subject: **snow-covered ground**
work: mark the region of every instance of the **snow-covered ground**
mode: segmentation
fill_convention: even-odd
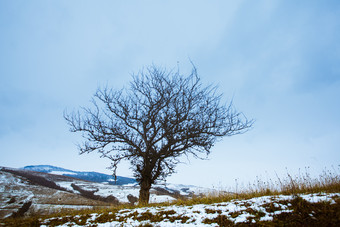
[[[103,206],[103,203],[87,199],[76,193],[72,193],[54,189],[30,183],[27,179],[4,171],[0,171],[0,219],[8,217],[21,208],[26,202],[32,202],[30,207],[27,213],[39,211],[42,214],[49,214],[50,212],[54,212],[61,209],[86,209]]]
[[[102,223],[98,223],[103,214],[92,214],[87,220],[86,225],[90,225],[91,223],[95,223],[99,226],[105,227],[112,226],[136,226],[148,224],[151,224],[155,226],[218,226],[218,224],[213,221],[222,216],[227,218],[232,223],[242,223],[247,221],[258,214],[257,219],[259,221],[271,221],[274,215],[286,212],[287,213],[292,212],[290,203],[294,198],[294,196],[278,195],[280,196],[266,196],[244,200],[233,200],[229,202],[217,203],[208,205],[203,204],[188,206],[176,206],[150,207],[121,210],[115,214],[111,213],[104,215],[112,217],[110,221]],[[334,198],[339,197],[340,193],[333,193],[331,194],[316,194],[300,195],[300,197],[308,202],[313,203],[324,201],[334,203]],[[60,226],[68,226],[75,223],[69,222]],[[147,217],[156,219],[152,221],[147,218]],[[47,223],[52,220],[45,220],[46,225]]]
[[[139,187],[137,184],[119,185],[112,185],[103,183],[99,183],[80,181],[60,181],[56,184],[67,190],[78,194],[80,193],[72,188],[71,184],[75,184],[84,190],[90,191],[94,191],[94,194],[99,196],[106,197],[111,195],[117,198],[120,202],[125,203],[129,203],[128,194],[138,198],[139,194]],[[210,190],[193,186],[178,185],[172,184],[168,184],[166,185],[154,185],[151,191],[150,199],[150,203],[155,203],[170,202],[176,199],[170,195],[172,193],[187,196],[194,193],[198,192],[202,193]],[[163,195],[157,192],[156,188],[166,189],[165,190],[170,193],[167,195]]]
[[[192,185],[175,184],[169,183],[165,183],[163,184],[157,184],[153,185],[153,188],[161,188],[166,190],[170,192],[177,193],[184,196],[197,195],[204,194],[204,195],[218,192],[215,189],[200,187]]]
[[[64,175],[74,175],[81,174],[82,176],[88,174],[96,174],[92,176],[95,178],[98,174],[103,178],[102,174],[93,172],[79,172],[58,167],[45,165],[39,165],[37,166],[29,166],[19,169],[11,169],[13,170],[45,178],[50,181],[51,181],[69,192],[79,195],[81,195],[79,188],[83,190],[93,192],[95,196],[99,196],[105,198],[109,196],[113,196],[118,199],[119,202],[124,203],[129,203],[128,195],[139,198],[139,186],[137,183],[123,184],[111,184],[110,179],[103,181],[101,183],[82,180],[76,178],[64,177]],[[192,195],[209,194],[214,190],[191,185],[161,183],[153,185],[150,194],[150,203],[170,202],[181,196],[184,197],[191,197]]]
[[[48,173],[51,173],[49,174],[62,175],[76,175],[76,173],[67,171],[52,171]]]
[[[136,200],[139,196],[139,184],[113,185],[105,182],[101,183],[92,182],[61,176],[66,173],[63,169],[55,169],[49,174],[41,172],[33,172],[29,170],[9,168],[1,168],[0,175],[0,218],[10,215],[21,207],[27,200],[32,201],[32,210],[41,210],[44,208],[51,211],[60,208],[71,208],[67,206],[72,204],[72,208],[77,209],[87,208],[89,206],[109,206],[103,202],[107,198],[111,198],[108,196],[114,196],[121,203],[129,203],[128,195]],[[153,186],[150,192],[150,203],[156,203],[171,202],[180,196],[190,196],[199,192],[209,191],[209,190],[193,186],[170,184],[159,184]],[[88,197],[83,197],[79,189],[91,192],[96,196],[100,196],[104,200],[93,201]],[[44,178],[53,186],[54,183],[62,188],[51,188],[39,185],[39,181]],[[45,171],[50,171],[50,167],[43,166],[38,170]],[[36,179],[37,183],[32,183],[26,176],[32,179]],[[7,169],[13,173],[2,171]],[[21,175],[12,174],[16,172]]]
[[[56,184],[63,188],[64,188],[71,192],[79,194],[78,190],[74,190],[71,184],[74,184],[78,186],[82,189],[88,191],[94,191],[94,194],[99,196],[106,197],[111,195],[115,197],[122,203],[128,203],[129,201],[127,197],[129,195],[131,195],[138,198],[139,194],[139,184],[112,185],[107,183],[99,183],[82,181],[78,180],[73,181],[56,181]],[[165,183],[163,184],[156,184],[152,186],[150,193],[150,203],[154,203],[169,202],[175,200],[176,195],[187,196],[203,194],[209,194],[215,191],[212,189],[194,186],[193,185],[173,184]]]

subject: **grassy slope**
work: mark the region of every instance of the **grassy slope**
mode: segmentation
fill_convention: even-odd
[[[293,178],[288,174],[286,178],[274,181],[265,182],[258,180],[247,188],[235,194],[228,194],[224,193],[213,195],[208,195],[201,197],[197,197],[187,200],[179,200],[171,204],[160,204],[150,205],[149,207],[174,205],[179,206],[192,206],[196,204],[210,204],[233,201],[234,200],[244,200],[263,196],[286,195],[294,195],[290,201],[282,201],[283,205],[289,204],[289,213],[283,212],[273,216],[273,220],[267,221],[260,221],[261,216],[261,212],[249,208],[247,212],[252,214],[255,218],[250,218],[247,223],[241,223],[235,224],[229,217],[241,215],[236,212],[232,213],[227,216],[218,214],[211,218],[206,218],[202,223],[211,224],[215,223],[221,226],[257,225],[264,226],[280,226],[284,225],[295,226],[315,226],[320,225],[325,226],[340,226],[340,198],[336,196],[333,198],[333,202],[320,202],[312,203],[305,200],[300,196],[296,195],[312,193],[340,193],[340,175],[326,171],[317,178],[311,178],[307,173]],[[118,207],[114,207],[104,210],[97,210],[77,211],[64,213],[62,212],[48,217],[37,215],[33,217],[21,218],[13,218],[4,220],[5,226],[37,226],[42,223],[53,226],[68,223],[72,223],[80,225],[94,225],[117,220],[122,223],[127,220],[121,214],[123,209],[136,208],[126,205]],[[147,220],[150,222],[158,222],[168,218],[170,222],[176,220],[184,223],[186,218],[181,215],[176,215],[174,210],[164,210],[154,214],[149,212],[145,212],[140,215],[130,212],[129,217],[139,221]],[[266,204],[266,210],[275,212],[276,207],[272,204]],[[215,213],[219,211],[206,209],[205,213]],[[89,222],[92,213],[97,213],[94,220]],[[148,223],[143,226],[153,226]]]

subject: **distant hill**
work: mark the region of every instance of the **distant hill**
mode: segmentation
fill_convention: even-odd
[[[116,182],[112,175],[105,174],[96,172],[84,172],[71,170],[59,167],[48,165],[29,165],[31,166],[26,166],[20,169],[46,173],[72,177],[78,179],[94,182],[101,183],[108,183],[112,185],[120,185],[133,184],[137,183],[135,179],[126,177],[118,176]]]

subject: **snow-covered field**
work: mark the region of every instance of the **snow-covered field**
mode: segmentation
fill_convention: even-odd
[[[292,212],[290,202],[297,197],[291,196],[280,195],[278,196],[266,196],[244,200],[233,200],[229,202],[217,203],[208,205],[203,204],[188,206],[168,206],[150,207],[120,210],[116,213],[100,214],[95,213],[89,216],[85,225],[90,225],[95,223],[99,226],[105,227],[112,226],[136,226],[148,224],[155,226],[218,226],[217,219],[226,218],[231,224],[242,223],[249,221],[253,222],[260,221],[271,221],[274,215],[282,213],[288,213]],[[300,198],[311,203],[316,203],[322,201],[334,203],[334,199],[340,196],[340,193],[333,193],[331,194],[315,194],[299,195]],[[72,222],[69,222],[59,226],[67,226],[76,224]],[[102,222],[104,216],[109,220]],[[50,219],[44,222],[47,224],[52,220]],[[313,212],[309,215],[313,216]],[[80,215],[78,218],[81,219]]]
[[[99,196],[106,197],[111,195],[115,197],[122,203],[129,203],[127,196],[130,195],[137,197],[139,196],[139,187],[137,184],[117,185],[112,185],[104,183],[99,183],[80,181],[58,181],[57,184],[63,188],[75,193],[79,193],[78,191],[74,190],[71,184],[75,184],[84,190],[90,191],[94,191],[94,194]],[[178,184],[157,184],[152,187],[151,191],[150,199],[150,203],[155,203],[170,202],[176,199],[170,194],[176,194],[184,196],[197,195],[201,193],[206,194],[214,191],[211,189],[194,186]],[[161,195],[158,189],[163,189],[167,194]]]
[[[27,212],[37,212],[46,213],[53,212],[59,209],[81,209],[95,207],[111,206],[106,202],[105,198],[109,198],[109,196],[114,196],[121,203],[130,203],[128,197],[134,196],[136,201],[139,195],[139,186],[136,184],[114,185],[107,183],[99,183],[86,181],[62,176],[63,171],[55,171],[56,175],[38,172],[34,172],[26,170],[7,169],[28,175],[32,178],[36,176],[39,181],[43,178],[54,184],[60,188],[52,188],[46,187],[37,183],[33,183],[25,177],[1,170],[0,168],[0,218],[8,217],[14,212],[18,210],[26,202],[32,201],[31,209]],[[179,196],[183,196],[187,197],[194,194],[209,192],[211,189],[207,189],[188,185],[164,184],[153,185],[153,187],[150,192],[150,203],[155,203],[172,202]],[[94,201],[92,198],[84,196],[77,188],[91,193],[95,196],[100,196],[103,200]]]
[[[73,183],[75,184],[84,190],[90,191],[94,191],[94,195],[103,196],[101,197],[106,197],[111,195],[115,197],[122,203],[129,203],[128,194],[138,198],[139,194],[139,186],[135,185],[113,185],[100,183],[86,182],[77,181],[75,182],[57,182],[58,185],[68,190],[78,194],[80,193],[72,188],[71,184]],[[176,199],[171,196],[167,195],[163,195],[155,194],[151,193],[150,198],[150,203],[155,203],[170,202]]]
[[[18,210],[27,202],[32,202],[30,208],[27,213],[39,211],[42,214],[46,214],[57,211],[61,209],[87,209],[99,206],[103,206],[102,203],[87,199],[76,193],[72,193],[64,191],[57,190],[31,183],[22,177],[19,177],[8,172],[0,171],[0,219],[8,217]]]

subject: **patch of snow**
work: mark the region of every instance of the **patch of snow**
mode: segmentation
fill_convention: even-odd
[[[331,197],[336,196],[336,193],[331,194],[321,193],[319,194],[302,195],[301,196],[302,198],[307,201],[313,203],[317,203],[321,201],[330,202],[334,200]],[[332,196],[330,197],[330,195],[334,195]]]
[[[130,183],[128,184],[124,184],[125,187],[139,187],[137,183]]]
[[[153,188],[161,188],[166,190],[170,192],[176,193],[176,192],[180,194],[181,195],[186,196],[194,194],[196,195],[203,194],[209,194],[217,192],[215,191],[217,190],[207,188],[199,187],[191,185],[175,184],[167,183],[165,184],[157,184],[153,185]]]
[[[77,173],[65,171],[52,171],[48,173],[51,173],[49,174],[62,175],[76,175]]]
[[[102,185],[106,187],[101,187],[97,189],[99,189],[98,192],[95,192],[95,195],[99,195],[105,197],[111,195],[117,198],[120,202],[125,203],[129,203],[127,196],[130,194],[136,197],[140,196],[139,195],[139,188],[122,186],[116,185]]]
[[[13,174],[5,172],[1,172],[0,175],[0,191],[4,191],[5,189],[5,185],[17,185],[24,186],[27,184],[24,181],[19,178],[20,177],[13,176]]]
[[[152,203],[156,203],[171,202],[175,200],[176,200],[176,199],[170,196],[166,195],[158,195],[152,194],[151,193],[149,202]]]
[[[74,190],[72,186],[70,185],[75,182],[63,181],[58,181],[60,182],[55,182],[57,185],[67,190],[75,193],[79,193],[78,191]]]

